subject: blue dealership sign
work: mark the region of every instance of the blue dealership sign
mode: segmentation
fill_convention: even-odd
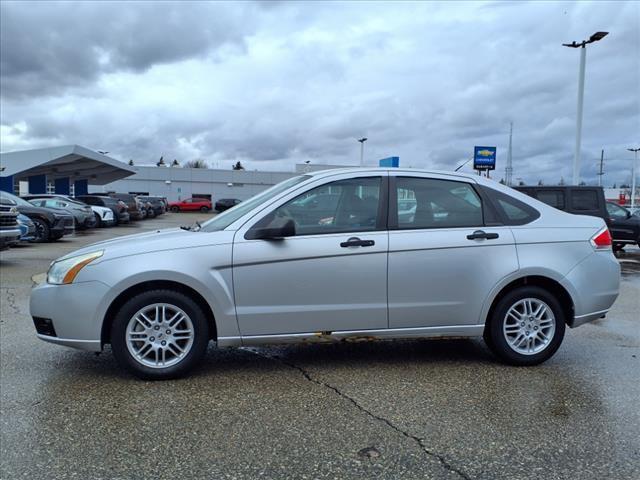
[[[494,170],[496,162],[496,153],[497,147],[478,146],[474,146],[474,169],[479,170]]]
[[[399,157],[397,156],[394,156],[385,158],[379,160],[379,166],[382,167],[391,167],[398,168],[399,166]]]

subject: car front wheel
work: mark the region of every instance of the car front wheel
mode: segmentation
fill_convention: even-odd
[[[485,328],[485,339],[488,346],[496,356],[506,363],[513,365],[524,366],[540,364],[550,358],[558,349],[563,339],[565,331],[565,315],[557,298],[543,288],[532,286],[526,286],[515,289],[508,293],[497,303]]]
[[[122,306],[114,319],[111,331],[111,342],[114,355],[120,364],[135,375],[143,379],[156,380],[175,378],[185,375],[199,364],[205,354],[209,339],[209,329],[207,320],[199,305],[183,293],[171,290],[154,290],[139,294],[128,301]]]
[[[33,218],[32,220],[35,226],[34,240],[33,241],[37,243],[47,242],[51,240],[50,228],[48,224],[44,220],[37,218]]]
[[[176,206],[172,206],[171,208],[170,206],[170,211],[174,213],[175,213],[179,212],[180,208]]]
[[[200,209],[201,212],[205,213],[209,211],[209,208],[206,206],[202,206]]]

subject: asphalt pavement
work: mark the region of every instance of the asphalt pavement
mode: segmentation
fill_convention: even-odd
[[[552,359],[539,367],[519,368],[502,365],[493,358],[480,339],[400,341],[222,349],[211,346],[204,366],[188,379],[163,382],[142,382],[119,370],[109,349],[99,356],[38,341],[27,309],[32,276],[46,271],[51,260],[88,243],[116,236],[193,222],[207,217],[200,214],[170,214],[126,226],[80,233],[54,244],[22,246],[0,253],[0,479],[203,479],[304,478],[467,479],[640,479],[640,251],[636,248],[620,256],[623,269],[621,295],[607,318],[568,331],[561,349]]]

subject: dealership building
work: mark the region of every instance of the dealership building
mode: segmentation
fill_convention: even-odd
[[[284,180],[307,172],[335,168],[344,168],[344,165],[308,164],[296,164],[295,171],[287,172],[277,172],[238,170],[231,170],[161,166],[130,166],[134,173],[128,177],[103,185],[89,189],[93,192],[117,192],[166,197],[170,201],[176,201],[194,197],[211,199],[215,201],[221,198],[233,198],[244,200]]]
[[[61,146],[4,153],[0,154],[0,189],[21,195],[41,193],[71,195],[114,192],[140,194],[165,197],[170,201],[177,201],[192,197],[198,197],[216,200],[222,198],[235,198],[244,200],[290,177],[312,171],[346,167],[342,165],[312,164],[297,164],[294,171],[280,172],[173,167],[167,166],[132,166],[110,157],[105,154],[77,145]]]

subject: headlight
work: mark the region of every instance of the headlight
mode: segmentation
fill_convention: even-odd
[[[80,271],[87,265],[94,260],[102,256],[104,252],[103,250],[77,256],[53,262],[50,267],[47,273],[47,283],[59,285],[72,283]]]

